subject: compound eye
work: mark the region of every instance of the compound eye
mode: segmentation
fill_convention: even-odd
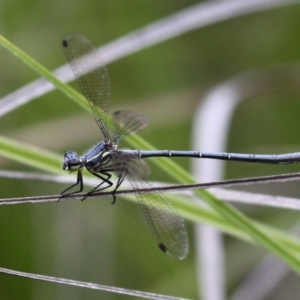
[[[62,166],[63,170],[74,171],[78,169],[80,167],[81,161],[77,155],[76,152],[70,151],[69,151],[64,154],[64,161]]]
[[[72,151],[67,151],[64,155],[65,161],[66,159],[70,160],[76,158],[77,158],[77,156],[76,152]]]

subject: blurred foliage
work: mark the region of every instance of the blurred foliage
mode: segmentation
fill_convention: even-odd
[[[197,30],[142,51],[109,65],[113,95],[113,109],[126,108],[146,115],[152,122],[142,135],[159,149],[190,149],[191,140],[191,119],[199,101],[210,88],[244,71],[263,68],[287,63],[296,64],[300,57],[299,27],[300,23],[300,5],[295,5],[236,18]],[[0,266],[13,269],[105,284],[191,298],[195,298],[197,292],[193,254],[192,230],[190,230],[191,252],[186,261],[178,262],[164,256],[155,247],[137,207],[120,198],[114,206],[110,205],[111,198],[104,201],[92,201],[10,206],[0,206],[0,241],[1,245]],[[194,4],[199,1],[115,1],[55,1],[34,0],[19,2],[3,0],[1,4],[1,34],[51,70],[66,63],[61,47],[61,40],[68,32],[78,32],[87,36],[96,45],[104,44],[154,21]],[[55,91],[1,118],[0,123],[1,135],[25,141],[38,147],[50,149],[62,154],[71,147],[78,151],[87,149],[101,138],[92,118],[59,92]],[[279,94],[260,95],[240,105],[234,118],[227,148],[233,152],[279,153],[297,151],[299,144],[298,132],[300,107],[299,102],[299,93],[283,87]],[[0,299],[100,299],[124,299],[121,296],[0,275]],[[262,248],[247,245],[235,239],[227,238],[228,254],[228,282],[231,289],[264,252]],[[0,94],[4,96],[37,78],[36,74],[5,50],[0,48]],[[1,179],[1,198],[34,195],[58,194],[65,186],[53,184]],[[226,175],[231,178],[296,171],[297,166],[259,166],[227,163]],[[296,213],[274,210],[242,207],[253,217],[284,228],[291,226],[296,219]],[[275,186],[254,187],[250,190],[299,196],[299,184],[292,183]],[[1,169],[36,171],[1,158]],[[153,168],[151,180],[169,180]],[[189,160],[178,160],[179,164],[189,167]],[[297,295],[297,285],[292,288]]]

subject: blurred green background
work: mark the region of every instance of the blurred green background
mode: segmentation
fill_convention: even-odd
[[[269,93],[258,96],[240,105],[233,119],[227,149],[233,152],[274,153],[299,151],[300,92],[297,88],[297,69],[300,56],[300,4],[235,18],[188,33],[137,53],[109,65],[112,87],[112,110],[119,109],[133,110],[145,115],[151,120],[151,124],[141,135],[158,149],[191,149],[191,122],[194,111],[205,94],[215,86],[244,71],[265,69],[286,64],[295,69],[295,77],[284,78],[280,88],[276,87]],[[191,298],[197,297],[192,224],[188,224],[191,250],[187,260],[177,262],[157,251],[137,205],[119,199],[114,206],[110,205],[111,198],[100,201],[72,201],[47,204],[0,206],[0,266],[26,272],[36,273]],[[19,2],[3,0],[0,5],[0,33],[50,70],[66,63],[61,46],[61,40],[68,32],[77,32],[85,35],[97,46],[102,45],[154,21],[194,4],[200,1],[90,1],[34,1]],[[70,149],[74,149],[80,153],[99,141],[101,137],[92,117],[58,91],[54,91],[0,118],[1,135],[61,154]],[[0,275],[1,299],[122,299],[126,297],[107,293]],[[264,249],[244,243],[234,238],[226,237],[226,260],[228,291],[229,295],[237,283],[265,253]],[[0,48],[0,95],[4,96],[37,78],[37,74],[5,50]],[[1,179],[1,198],[39,195],[58,194],[67,186],[49,183]],[[261,207],[241,206],[247,215],[283,229],[289,228],[298,218],[298,213]],[[297,171],[297,166],[268,166],[227,163],[226,178],[233,178],[264,175]],[[298,197],[300,193],[299,183],[295,182],[248,188],[248,190]],[[280,284],[270,299],[280,299],[286,288],[295,292],[290,299],[299,292],[299,282],[296,275],[290,274],[288,278],[293,285]],[[1,169],[37,171],[4,158],[0,158]],[[153,168],[150,180],[171,181]],[[188,169],[190,165],[188,160],[178,159],[178,163]]]

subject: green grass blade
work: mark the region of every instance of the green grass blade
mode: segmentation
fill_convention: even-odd
[[[10,42],[1,35],[0,36],[0,45],[1,45],[14,55],[21,60],[27,65],[41,76],[48,80],[50,82],[58,89],[64,93],[65,95],[74,100],[80,105],[86,109],[90,108],[87,102],[83,96],[75,90],[60,80],[56,77],[48,70],[43,66],[27,54],[16,46]]]
[[[25,144],[0,136],[0,153],[1,155],[16,161],[35,168],[53,173],[62,173],[61,166],[62,162],[61,161],[61,157],[53,153]]]

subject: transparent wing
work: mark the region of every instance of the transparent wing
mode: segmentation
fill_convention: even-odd
[[[63,41],[63,46],[65,54],[82,90],[83,93],[91,106],[95,120],[103,134],[105,139],[109,139],[109,132],[107,127],[105,118],[108,111],[109,110],[111,94],[109,74],[101,57],[91,42],[86,38],[78,34],[68,34]]]
[[[152,187],[148,182],[136,179],[129,170],[128,177],[132,186],[135,190],[138,201],[148,225],[153,236],[158,246],[162,251],[171,256],[178,259],[184,259],[188,253],[188,238],[184,222],[182,218],[168,199],[161,193],[157,191],[153,193],[143,193],[139,192],[139,189]]]
[[[127,161],[126,165],[129,170],[130,175],[131,173],[133,178],[133,173],[136,180],[143,181],[147,180],[150,174],[150,169],[148,165],[143,159],[136,158],[133,160]]]
[[[165,195],[156,190],[155,192],[149,193],[143,193],[139,189],[152,188],[154,187],[144,180],[148,173],[141,170],[147,165],[144,161],[138,158],[122,157],[120,153],[119,156],[114,158],[114,159],[123,161],[126,165],[127,171],[126,175],[135,191],[138,201],[148,225],[153,236],[159,248],[165,253],[177,259],[184,259],[188,253],[188,237],[184,222],[182,218]]]
[[[115,141],[118,145],[119,140],[130,134],[136,133],[137,132],[143,129],[148,126],[149,122],[148,119],[141,115],[134,112],[126,111],[117,111],[113,113],[113,117],[115,125],[114,132]]]

